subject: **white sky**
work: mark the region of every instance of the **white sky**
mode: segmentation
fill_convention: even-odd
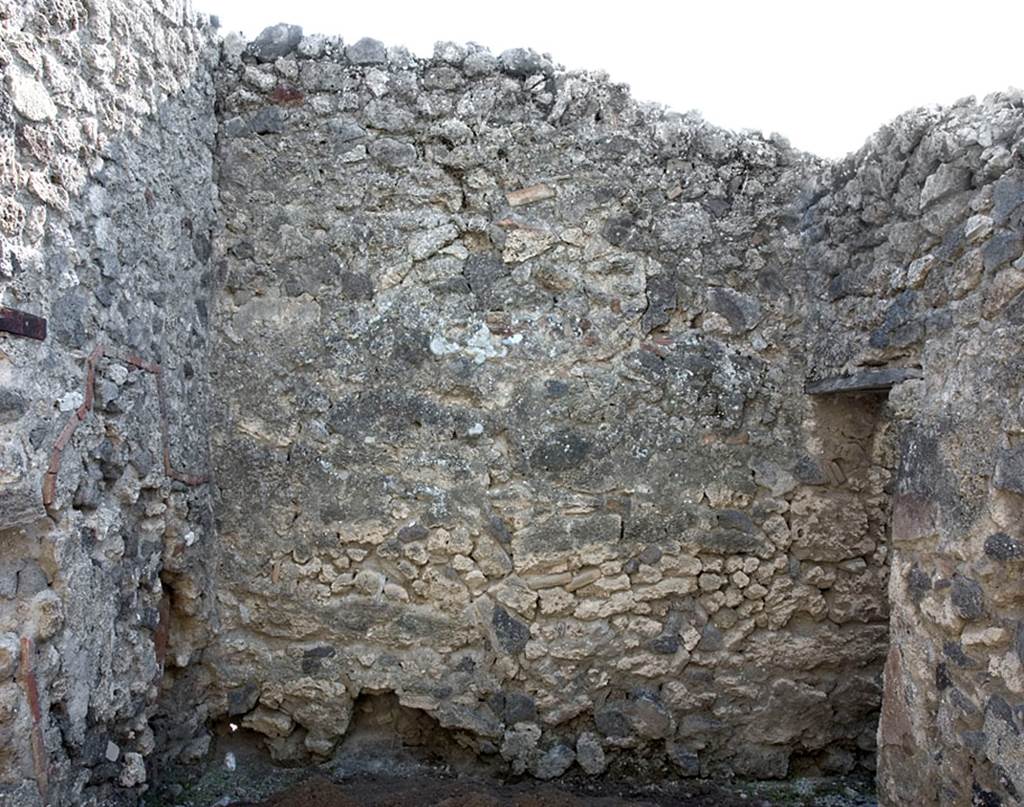
[[[358,3],[328,0],[193,0],[194,7],[220,17],[223,31],[242,30],[250,39],[267,25],[283,21],[302,25],[306,33],[340,34],[348,43],[367,35],[429,56],[436,40],[475,41],[497,53],[509,47],[531,47],[570,69],[605,69],[613,80],[630,84],[636,99],[658,102],[678,111],[699,110],[709,122],[730,128],[780,132],[797,147],[833,158],[858,148],[881,125],[909,108],[1024,86],[1024,0],[760,0],[661,0],[566,2],[562,0],[415,2],[384,0]]]

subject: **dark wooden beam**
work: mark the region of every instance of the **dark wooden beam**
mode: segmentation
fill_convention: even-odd
[[[922,378],[921,370],[913,368],[878,368],[865,370],[848,375],[831,377],[807,383],[805,387],[806,394],[817,395],[866,392],[882,392],[887,391],[897,384],[907,380]]]
[[[47,337],[47,323],[46,319],[14,309],[0,306],[0,331],[8,332],[12,334],[42,341]]]

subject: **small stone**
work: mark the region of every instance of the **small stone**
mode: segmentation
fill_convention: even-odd
[[[1024,494],[1024,445],[1018,445],[1013,448],[1004,450],[997,462],[993,478],[993,483],[996,488],[1018,494]]]
[[[999,627],[991,627],[969,626],[963,632],[961,636],[961,644],[966,647],[981,645],[981,646],[996,647],[1003,645],[1006,641],[1008,637],[1007,631]]]
[[[537,721],[537,711],[535,699],[526,694],[512,691],[503,691],[494,696],[490,704],[492,708],[499,716],[504,723],[510,726],[520,723],[532,723]]]
[[[1015,218],[1015,213],[1024,209],[1024,177],[1020,173],[1008,172],[993,185],[992,199],[993,203],[992,216],[995,226],[1002,226]]]
[[[31,608],[35,637],[39,641],[44,641],[56,635],[63,625],[64,621],[63,604],[58,594],[50,588],[35,595],[31,602]]]
[[[250,65],[245,68],[243,75],[243,80],[256,89],[263,92],[268,92],[274,89],[278,79],[271,73]]]
[[[447,42],[436,42],[434,46],[433,58],[438,61],[455,66],[461,65],[466,58],[467,54],[467,50],[465,46],[459,43]]]
[[[116,762],[120,755],[120,748],[112,741],[108,740],[105,751],[105,758],[110,762]]]
[[[704,628],[701,637],[701,649],[713,652],[722,649],[723,643],[723,637],[721,632],[715,625],[708,623]],[[748,590],[748,592],[755,586],[751,586]],[[760,588],[767,593],[763,587],[757,587]]]
[[[668,709],[649,693],[641,692],[633,699],[622,701],[610,701],[594,712],[594,718],[597,729],[607,737],[621,739],[637,736],[648,739],[663,739],[671,735],[673,728],[673,721]]]
[[[20,644],[17,635],[10,633],[0,634],[0,679],[9,680],[14,676],[17,668],[20,656]]]
[[[228,716],[234,716],[243,715],[250,711],[257,703],[259,696],[259,688],[255,685],[250,683],[243,686],[230,689],[227,693]]]
[[[658,547],[653,545],[649,545],[642,550],[638,557],[641,563],[652,566],[658,563],[663,558],[663,551]]]
[[[1005,561],[1024,559],[1024,543],[1014,539],[1005,533],[1000,532],[991,535],[985,540],[984,549],[986,556],[994,560]]]
[[[681,642],[678,636],[670,634],[665,634],[652,639],[649,646],[652,652],[662,655],[674,655],[678,650]]]
[[[0,390],[0,424],[10,423],[19,419],[28,411],[29,405],[28,399],[20,390],[9,387],[2,387]]]
[[[957,614],[964,619],[970,620],[979,618],[985,614],[984,596],[981,586],[975,581],[957,574],[953,578],[951,589],[951,601]]]
[[[687,651],[693,651],[696,646],[700,643],[702,636],[700,632],[694,626],[690,625],[684,628],[681,632],[681,637],[683,641],[683,645]]]
[[[905,282],[906,287],[915,289],[923,286],[932,268],[936,266],[938,262],[933,255],[928,254],[913,261],[907,269],[906,273]]]
[[[359,144],[354,147],[347,150],[339,157],[341,163],[349,164],[364,161],[368,156],[366,145]]]
[[[86,327],[86,319],[88,308],[88,303],[84,295],[76,289],[71,289],[54,299],[50,312],[50,329],[54,338],[63,345],[73,348],[82,348],[85,344],[87,338]]]
[[[482,50],[470,52],[466,57],[462,66],[464,73],[471,78],[478,78],[492,73],[497,69],[498,63],[497,59],[489,52]]]
[[[57,402],[58,410],[63,413],[67,413],[77,410],[84,402],[84,395],[79,391],[75,390],[67,393],[60,398]]]
[[[370,155],[387,167],[396,168],[408,166],[415,162],[417,157],[417,150],[412,144],[385,137],[375,141],[370,145],[369,150]]]
[[[700,589],[705,592],[716,591],[723,585],[725,581],[723,577],[717,574],[709,573],[704,573],[700,575],[698,582]]]
[[[124,764],[121,771],[119,779],[120,784],[125,787],[133,787],[145,783],[147,777],[145,763],[142,754],[135,752],[127,752],[124,758]]]
[[[559,743],[552,747],[531,765],[531,772],[537,778],[544,780],[554,779],[565,773],[571,766],[576,758],[575,751],[567,745]]]
[[[483,573],[489,577],[502,577],[510,573],[513,568],[512,561],[508,554],[498,541],[489,534],[482,534],[477,538],[476,545],[471,555],[478,565]]]
[[[553,247],[556,241],[555,237],[546,232],[528,229],[515,229],[508,234],[502,254],[502,260],[508,264],[520,263],[540,255]]]
[[[645,334],[670,322],[673,313],[678,307],[678,296],[677,281],[674,274],[667,272],[662,272],[648,276],[646,283],[647,309],[644,313],[642,320],[642,329]]]
[[[327,37],[321,34],[304,35],[296,47],[296,51],[299,56],[309,59],[315,59],[321,56],[324,52],[328,39]]]
[[[56,107],[44,85],[33,78],[18,71],[12,71],[9,77],[10,97],[15,109],[24,117],[33,122],[41,122],[49,120],[55,117],[57,113]]]
[[[243,719],[241,725],[245,728],[252,730],[271,738],[281,738],[286,737],[291,733],[294,723],[290,716],[281,712],[261,705]]]
[[[367,596],[376,597],[382,594],[385,583],[385,576],[379,572],[367,569],[363,569],[356,574],[354,581],[354,586],[360,591]]]
[[[969,241],[974,242],[979,241],[987,237],[992,233],[994,224],[992,218],[986,215],[978,214],[969,218],[965,224],[964,229],[964,237]]]
[[[1024,251],[1024,239],[1014,233],[1001,233],[991,238],[986,244],[982,251],[983,263],[986,272],[992,272],[1018,258]]]
[[[492,622],[499,645],[508,653],[515,654],[522,652],[525,648],[530,636],[529,626],[515,618],[502,606],[495,605],[492,617]]]
[[[946,163],[941,165],[935,172],[926,179],[920,197],[920,208],[923,210],[936,202],[946,198],[951,195],[969,188],[971,180],[971,171],[966,168]]]
[[[284,132],[285,118],[285,114],[278,106],[273,106],[262,109],[255,113],[249,122],[249,131],[256,135],[277,134]]]
[[[607,760],[599,737],[592,732],[586,731],[580,734],[576,744],[576,761],[585,772],[591,775],[600,775],[607,769]]]
[[[430,534],[427,528],[417,523],[414,523],[401,528],[397,533],[397,537],[400,542],[406,543],[425,540]]]
[[[523,772],[526,767],[526,761],[534,752],[542,733],[541,728],[535,723],[519,723],[504,733],[500,751],[502,758],[511,763],[513,772],[518,774]]]
[[[762,317],[761,307],[757,300],[747,295],[728,288],[712,288],[708,296],[708,304],[710,309],[724,317],[728,322],[733,334],[739,334],[751,330],[759,323]]]
[[[684,777],[696,777],[700,775],[700,764],[698,754],[692,751],[675,742],[668,742],[666,745],[666,753],[680,775]]]

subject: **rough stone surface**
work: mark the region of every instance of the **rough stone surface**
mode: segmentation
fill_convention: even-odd
[[[369,39],[350,44],[277,25],[248,45],[232,35],[216,44],[210,24],[179,3],[0,3],[0,58],[10,102],[0,108],[0,302],[51,318],[47,342],[0,336],[0,670],[5,671],[0,798],[20,804],[131,804],[168,762],[193,763],[210,754],[218,721],[230,719],[284,764],[321,761],[359,731],[375,698],[392,698],[387,723],[509,773],[554,778],[571,771],[672,770],[679,776],[779,777],[876,767],[885,804],[1009,803],[1024,791],[1021,744],[1024,648],[1020,576],[1024,484],[1021,338],[1024,327],[1024,119],[1018,94],[900,117],[845,161],[827,164],[774,139],[722,131],[697,118],[639,104],[601,75],[569,72],[529,49],[493,54],[447,43],[425,60]]]
[[[273,62],[280,58],[286,57],[297,48],[302,39],[302,28],[295,25],[280,24],[266,28],[255,40],[250,43],[248,49],[259,63]]]
[[[224,638],[204,659],[221,697],[252,683],[261,703],[293,717],[295,737],[315,733],[325,755],[345,736],[320,705],[319,685],[342,679],[347,699],[385,690],[451,727],[485,760],[497,750],[513,769],[547,777],[568,763],[603,770],[611,756],[664,760],[685,716],[706,723],[698,751],[704,774],[784,775],[792,765],[823,765],[841,750],[851,766],[872,764],[887,611],[885,534],[890,460],[884,413],[871,396],[819,401],[804,395],[806,290],[795,278],[806,248],[788,213],[826,167],[778,142],[727,133],[692,118],[638,105],[601,77],[557,71],[547,58],[525,49],[479,59],[481,51],[402,62],[376,41],[362,41],[333,56],[298,60],[297,79],[279,67],[225,59],[219,79],[223,123],[218,153],[222,222],[212,245],[222,281],[215,308],[213,439],[221,562],[215,583]],[[835,637],[834,649],[763,657],[772,643],[810,629]],[[293,643],[328,645],[337,652],[303,667]],[[833,470],[815,485],[797,482],[807,461]],[[242,124],[273,111],[279,124],[258,135]],[[287,104],[256,87],[291,86]],[[815,721],[792,711],[794,700],[814,704]],[[496,745],[489,735],[496,718],[506,740]],[[313,757],[296,741],[296,761]]]
[[[809,249],[808,260],[831,275],[818,297],[831,303],[818,309],[811,377],[824,378],[865,366],[892,365],[913,368],[920,378],[895,385],[890,395],[896,456],[889,586],[892,648],[885,674],[879,757],[880,798],[887,804],[1012,804],[1024,793],[1024,769],[1018,722],[1007,733],[991,715],[993,702],[1019,711],[1024,695],[1020,658],[1013,645],[1022,602],[1016,565],[1021,554],[1024,485],[1021,352],[1024,323],[1021,313],[1021,146],[1024,128],[1019,95],[998,95],[946,109],[905,116],[884,127],[861,151],[831,168],[825,192],[806,212],[806,231],[821,238]]]
[[[171,465],[190,472],[206,472],[208,379],[206,361],[213,275],[209,248],[213,225],[214,68],[220,56],[212,27],[183,4],[161,2],[18,0],[0,7],[0,303],[49,318],[50,334],[44,343],[0,334],[0,565],[0,637],[14,636],[18,664],[4,675],[0,716],[0,805],[133,805],[148,780],[146,765],[176,753],[206,731],[208,707],[196,696],[174,705],[181,674],[198,658],[210,627],[212,599],[204,574],[213,535],[208,485],[187,486],[165,474],[161,422],[165,421]],[[43,484],[62,433],[73,420],[78,425],[64,446],[51,504],[43,506]],[[162,367],[163,415],[156,375],[133,363],[133,356]],[[104,348],[88,384],[89,356],[98,345]],[[33,714],[32,692],[38,693],[38,722]]]
[[[8,74],[8,83],[11,102],[18,113],[30,122],[43,122],[52,119],[58,111],[44,84],[32,77],[21,73],[15,69]]]

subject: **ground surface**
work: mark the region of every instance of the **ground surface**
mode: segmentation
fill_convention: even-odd
[[[269,759],[262,742],[244,730],[219,736],[216,749],[205,768],[194,768],[164,775],[164,784],[149,791],[143,807],[620,807],[856,807],[877,807],[872,780],[868,776],[813,778],[807,777],[767,782],[728,782],[674,778],[665,771],[622,770],[595,777],[573,772],[554,782],[542,782],[535,779],[503,780],[494,772],[470,766],[465,759],[441,759],[420,748],[406,746],[371,731],[355,731],[342,751],[329,761],[310,767],[283,767]]]
[[[738,783],[723,784],[697,780],[662,781],[638,785],[581,777],[554,784],[532,780],[510,783],[454,775],[449,771],[411,771],[399,764],[393,774],[360,772],[354,775],[324,767],[315,771],[290,769],[252,770],[248,774],[213,768],[187,786],[175,784],[151,791],[145,807],[410,807],[629,807],[859,807],[878,807],[870,780],[852,778],[800,779],[781,782]]]
[[[571,788],[530,782],[513,785],[501,785],[465,780],[439,780],[417,777],[401,780],[360,780],[339,784],[323,779],[314,779],[260,803],[260,807],[405,807],[409,805],[430,805],[434,807],[657,807],[684,805],[688,807],[718,807],[786,805],[866,805],[875,803],[870,797],[860,795],[852,788],[830,786],[818,787],[806,782],[766,788],[775,792],[756,793],[757,788],[727,790],[712,784],[666,784],[637,787],[606,785],[596,788]]]

